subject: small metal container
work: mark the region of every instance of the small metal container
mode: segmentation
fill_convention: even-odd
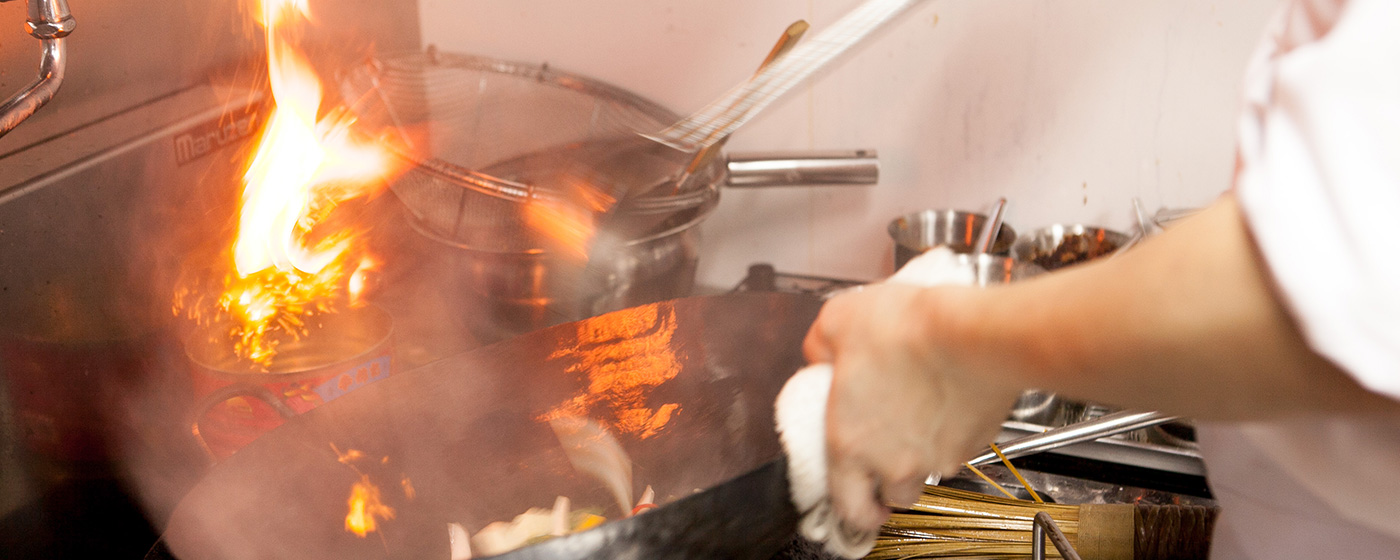
[[[892,221],[888,227],[888,232],[895,244],[895,263],[897,269],[914,257],[936,246],[948,246],[954,253],[970,253],[974,251],[978,234],[988,218],[984,215],[965,211],[946,209],[932,209],[909,214]],[[1003,224],[990,250],[991,255],[1008,255],[1017,235],[1010,226]]]
[[[1019,262],[1007,256],[989,255],[957,254],[960,265],[974,267],[978,286],[985,286],[1008,283],[1025,279],[1044,273],[1043,269],[1031,263]]]
[[[1057,224],[1036,230],[1017,239],[1010,250],[1011,257],[1020,262],[1035,264],[1048,271],[1055,270],[1109,255],[1129,241],[1129,235],[1099,227],[1077,224],[1069,225]]]
[[[1061,425],[1055,423],[1058,415],[1063,407],[1063,400],[1054,393],[1032,389],[1023,391],[1011,411],[1010,420],[1045,426]]]
[[[196,331],[186,342],[185,351],[188,358],[196,403],[190,431],[207,453],[215,459],[225,458],[290,417],[310,410],[368,384],[388,377],[392,371],[392,319],[386,311],[373,305],[322,316],[310,333],[280,345],[271,369],[266,371],[234,354],[227,324],[210,325]]]

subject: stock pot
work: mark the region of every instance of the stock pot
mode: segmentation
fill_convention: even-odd
[[[518,332],[640,304],[686,296],[692,289],[697,262],[697,227],[716,206],[722,186],[750,187],[831,184],[872,184],[879,178],[875,151],[731,154],[718,151],[698,165],[684,186],[657,186],[644,197],[611,200],[618,184],[672,180],[681,154],[655,143],[626,141],[637,134],[660,130],[680,119],[678,114],[623,88],[549,67],[433,51],[389,57],[350,74],[343,82],[347,98],[372,100],[356,106],[362,120],[405,131],[399,152],[410,168],[391,185],[415,230],[424,238],[459,250],[460,269],[469,288]],[[572,212],[602,199],[607,209],[593,214]],[[563,212],[553,212],[550,201],[569,202]]]

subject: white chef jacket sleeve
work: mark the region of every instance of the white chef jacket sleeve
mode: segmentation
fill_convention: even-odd
[[[1240,129],[1240,148],[1236,192],[1253,235],[1286,302],[1311,346],[1373,391],[1400,399],[1400,74],[1400,3],[1392,0],[1304,1],[1293,4],[1270,44],[1259,52],[1246,80],[1245,104]]]

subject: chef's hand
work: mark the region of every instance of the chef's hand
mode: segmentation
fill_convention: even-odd
[[[977,372],[984,368],[959,359],[959,325],[967,325],[969,303],[985,291],[976,288],[956,286],[925,288],[883,283],[828,300],[803,344],[810,363],[832,363],[834,374],[827,413],[827,435],[830,490],[835,512],[854,528],[876,530],[890,514],[885,504],[905,506],[916,501],[929,473],[954,474],[961,463],[991,443],[1021,389],[995,376]]]

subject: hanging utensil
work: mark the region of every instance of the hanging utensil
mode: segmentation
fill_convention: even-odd
[[[868,0],[818,35],[770,64],[766,62],[759,73],[692,115],[655,134],[642,136],[675,149],[679,153],[693,154],[692,163],[703,159],[706,151],[723,142],[736,130],[793,88],[802,83],[840,56],[869,37],[877,30],[896,19],[923,0]],[[628,197],[643,195],[664,184],[674,184],[674,192],[684,192],[694,178],[693,166],[688,165],[678,177],[646,185],[629,186],[624,193]]]
[[[798,20],[786,28],[783,34],[757,69],[755,75],[761,74],[763,70],[773,62],[791,50],[810,27],[810,24],[804,20]]]
[[[999,447],[1005,456],[1010,459],[1112,436],[1173,421],[1179,418],[1159,412],[1145,412],[1121,411],[1103,416],[1096,419],[1051,429],[1041,433],[1029,435],[1002,443]],[[989,448],[967,462],[974,466],[995,462],[1001,459]]]
[[[767,67],[790,51],[811,26],[804,20],[798,20],[787,27],[765,59],[759,66],[753,78],[757,78]],[[687,177],[693,176],[697,171],[709,163],[727,141],[726,137],[698,150],[686,168],[683,175]],[[668,197],[660,200],[669,200],[675,197]],[[683,190],[678,184],[677,191]]]
[[[980,232],[977,240],[975,252],[976,255],[983,255],[990,254],[993,240],[998,237],[1003,220],[1004,212],[1007,202],[1006,197],[1000,197],[991,214],[989,219]]]
[[[1152,220],[1147,215],[1139,197],[1132,197],[1132,205],[1140,235],[1144,237],[1152,234],[1153,230]]]
[[[1110,255],[1106,258],[1112,259],[1117,257],[1124,253],[1151,235],[1153,230],[1151,221],[1147,216],[1138,197],[1133,197],[1131,201],[1137,226],[1137,230],[1132,236]]]
[[[577,129],[562,107],[510,114],[472,112],[470,99],[490,95],[500,80],[460,80],[439,69],[436,61],[462,62],[433,52],[410,68],[393,63],[359,69],[344,81],[345,98],[366,100],[361,122],[390,122],[427,132],[410,148],[399,147],[398,153],[415,166],[394,188],[412,206],[415,214],[437,234],[463,242],[486,231],[492,239],[517,240],[529,250],[540,250],[543,244],[532,235],[531,211],[551,207],[569,209],[586,228],[594,222],[612,222],[626,201],[651,195],[664,197],[720,182],[723,173],[720,158],[703,153],[779,98],[922,0],[868,0],[815,38],[806,38],[794,47],[779,46],[773,60],[739,86],[686,119],[657,121],[651,107],[641,107],[648,118],[638,118],[636,97],[610,95],[593,108],[578,113],[588,117]],[[546,68],[510,69],[511,74],[537,73],[541,81],[550,81],[558,72]],[[600,84],[570,79],[563,87],[576,91],[599,90]],[[524,137],[531,123],[564,117],[564,125],[536,127],[541,131]],[[520,159],[533,160],[527,168],[494,165]],[[491,125],[503,120],[514,125],[491,134]],[[456,139],[450,126],[476,132]],[[702,205],[718,196],[716,192],[696,198]],[[559,100],[548,92],[537,92],[542,99]],[[517,91],[513,95],[536,95],[531,91]],[[453,111],[466,108],[459,118]]]
[[[1029,435],[1003,442],[998,447],[1008,459],[1012,459],[1080,443],[1092,441],[1170,422],[1180,418],[1157,412],[1120,411],[1091,420],[1050,429],[1040,433]],[[975,466],[997,462],[1001,458],[990,447],[965,463]],[[937,485],[942,478],[936,474],[931,474],[926,480],[926,484]]]

